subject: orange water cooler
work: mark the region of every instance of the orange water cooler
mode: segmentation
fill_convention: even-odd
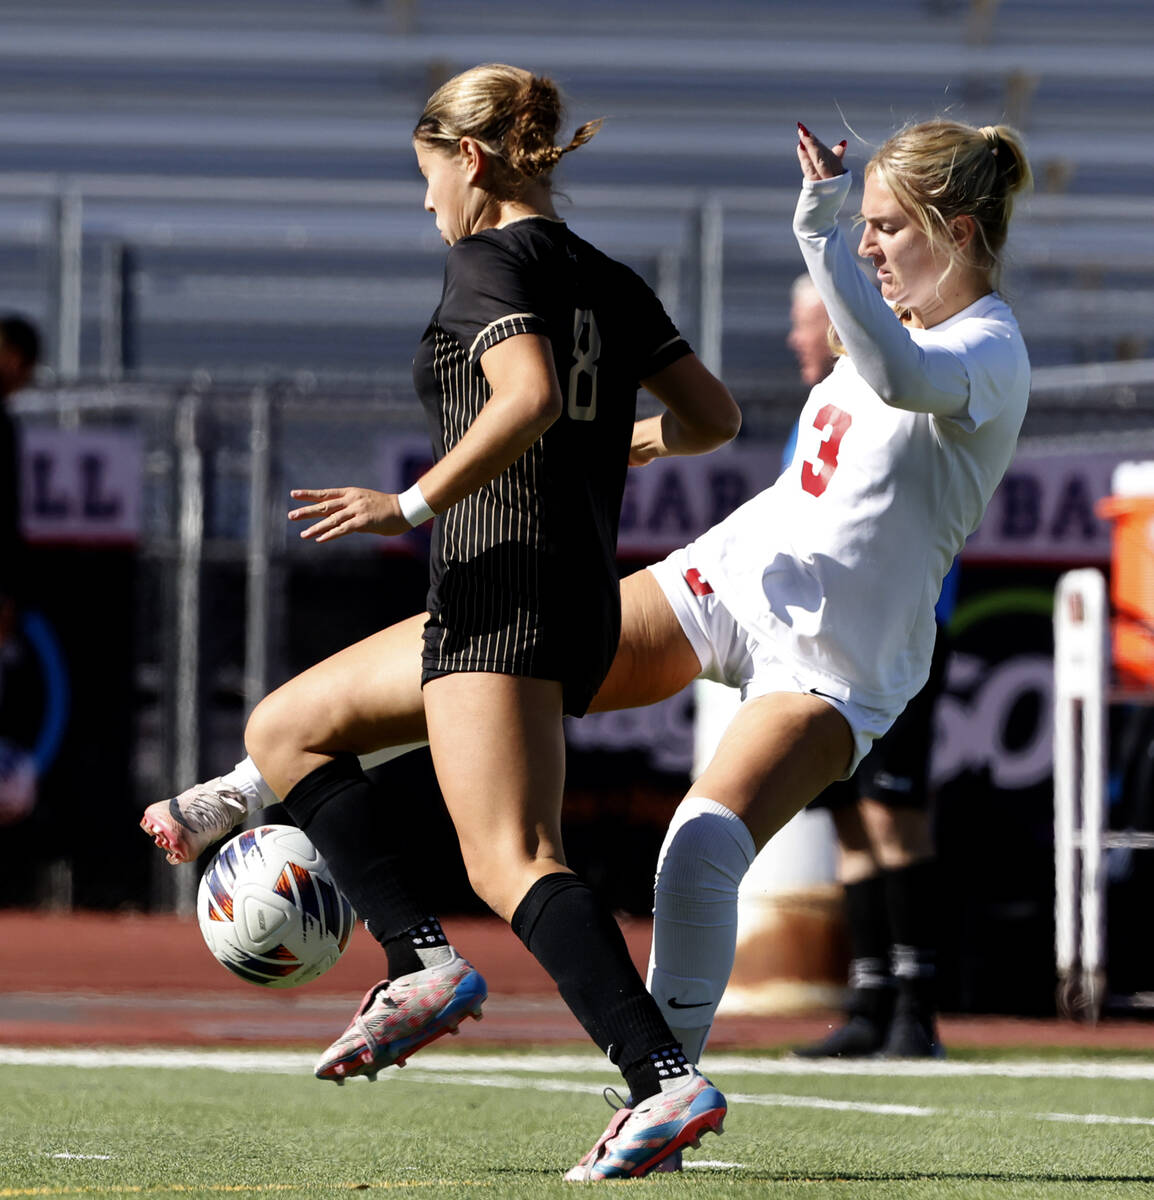
[[[1119,686],[1125,689],[1154,689],[1154,462],[1121,463],[1113,475],[1113,494],[1099,501],[1097,515],[1112,522],[1112,544],[1110,585],[1112,658]]]

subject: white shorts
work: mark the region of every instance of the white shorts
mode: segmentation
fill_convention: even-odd
[[[857,702],[849,686],[775,652],[774,646],[760,643],[728,612],[694,564],[691,546],[677,550],[650,568],[698,657],[702,669],[700,677],[740,689],[742,701],[780,691],[815,695],[836,709],[849,723],[854,741],[853,759],[842,778],[849,778],[875,741],[889,729],[905,705],[882,709]]]

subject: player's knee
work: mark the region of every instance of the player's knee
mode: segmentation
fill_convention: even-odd
[[[296,710],[278,690],[261,700],[250,715],[245,730],[244,739],[246,751],[256,762],[262,766],[286,747],[295,744],[294,728],[296,723]]]
[[[459,838],[462,857],[470,886],[479,899],[500,915],[504,915],[503,892],[501,885],[501,871],[505,861],[504,856],[498,856],[480,839],[463,836]]]
[[[507,921],[511,920],[512,916],[521,897],[517,893],[520,889],[510,886],[510,879],[490,864],[474,861],[471,866],[467,860],[466,867],[470,886],[479,899],[497,915]]]
[[[886,865],[882,856],[876,852],[872,846],[862,847],[850,847],[839,845],[837,876],[840,883],[844,885],[857,883],[874,876]]]
[[[737,815],[706,797],[692,796],[682,802],[675,814],[660,852],[656,878],[656,889],[659,901],[667,895],[678,898],[692,897],[698,906],[735,903],[740,883],[757,852],[747,828]]]
[[[901,867],[933,854],[933,840],[928,812],[916,807],[906,807],[863,798],[862,806],[869,832],[870,842],[879,865],[888,869]]]
[[[504,842],[500,839],[475,839],[461,838],[461,851],[470,885],[477,896],[497,914],[508,920],[532,884],[540,874],[539,857],[550,863],[555,861],[547,851],[541,849],[536,855],[518,842]]]

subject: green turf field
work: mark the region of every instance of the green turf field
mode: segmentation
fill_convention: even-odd
[[[574,1194],[560,1176],[594,1141],[611,1115],[600,1093],[613,1074],[591,1051],[461,1052],[457,1047],[425,1050],[407,1069],[385,1072],[374,1086],[357,1079],[341,1089],[310,1078],[311,1055],[295,1051],[42,1051],[0,1048],[0,1196],[342,1195],[351,1191],[412,1192],[431,1197],[548,1197]],[[938,1064],[847,1064],[826,1070],[772,1056],[717,1054],[707,1068],[731,1103],[724,1137],[707,1136],[681,1175],[657,1175],[621,1186],[667,1196],[898,1200],[908,1197],[1064,1200],[1154,1196],[1154,1064],[1140,1058],[998,1056],[949,1060]]]

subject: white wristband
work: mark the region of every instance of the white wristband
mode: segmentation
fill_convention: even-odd
[[[418,483],[414,483],[410,488],[398,496],[401,512],[412,528],[422,524],[435,516],[433,509],[428,504]]]

